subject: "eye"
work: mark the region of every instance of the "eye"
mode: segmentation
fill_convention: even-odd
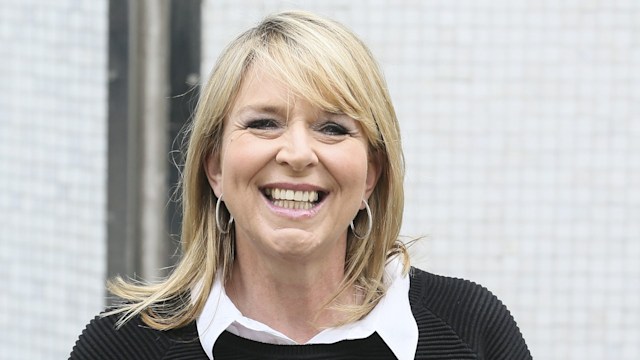
[[[276,120],[270,119],[257,119],[253,120],[247,121],[246,128],[250,129],[263,130],[271,130],[279,128],[279,124]]]
[[[334,122],[326,122],[318,127],[318,130],[323,133],[327,135],[335,135],[337,136],[342,135],[346,135],[350,133],[348,129],[341,125]]]

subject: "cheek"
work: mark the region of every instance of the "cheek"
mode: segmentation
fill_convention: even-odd
[[[267,142],[257,140],[246,134],[240,134],[235,136],[231,134],[224,144],[221,161],[222,163],[222,176],[225,182],[227,188],[234,187],[240,187],[247,184],[254,175],[274,156],[272,151]]]
[[[340,150],[336,149],[329,157],[328,163],[330,164],[331,171],[339,182],[344,186],[364,189],[366,183],[368,164],[367,150],[361,145],[356,146],[350,146]]]
[[[220,158],[223,182],[227,190],[231,190],[230,187],[233,187],[236,182],[234,179],[241,175],[245,169],[237,164],[246,164],[246,161],[250,159],[244,150],[242,146],[238,146],[238,142],[233,138],[227,135],[224,140],[221,152],[221,156]]]

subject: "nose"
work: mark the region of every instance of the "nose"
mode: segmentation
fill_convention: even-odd
[[[301,171],[318,163],[318,158],[313,146],[313,139],[309,129],[302,123],[296,123],[290,125],[281,137],[282,142],[281,146],[276,155],[276,163],[290,166],[295,171]]]

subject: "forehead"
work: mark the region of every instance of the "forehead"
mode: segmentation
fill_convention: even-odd
[[[243,77],[242,82],[230,111],[231,117],[236,116],[248,111],[262,110],[266,110],[270,112],[286,112],[300,102],[306,102],[310,104],[312,103],[304,99],[288,84],[283,80],[274,76],[269,72],[260,66],[251,66]],[[321,111],[320,106],[311,106],[316,110]],[[280,114],[284,116],[287,114]]]
[[[285,101],[289,98],[293,97],[290,87],[283,81],[270,74],[259,66],[251,66],[246,72],[242,79],[241,85],[232,108],[235,109],[248,103],[261,102],[265,102],[277,100]]]

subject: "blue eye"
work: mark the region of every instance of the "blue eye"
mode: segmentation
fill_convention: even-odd
[[[319,131],[320,131],[325,134],[330,135],[345,135],[349,134],[349,131],[343,126],[333,122],[328,122],[319,127]]]
[[[269,130],[278,128],[279,126],[278,122],[274,120],[270,119],[255,119],[257,120],[252,120],[247,123],[246,127],[250,129],[265,130]]]

